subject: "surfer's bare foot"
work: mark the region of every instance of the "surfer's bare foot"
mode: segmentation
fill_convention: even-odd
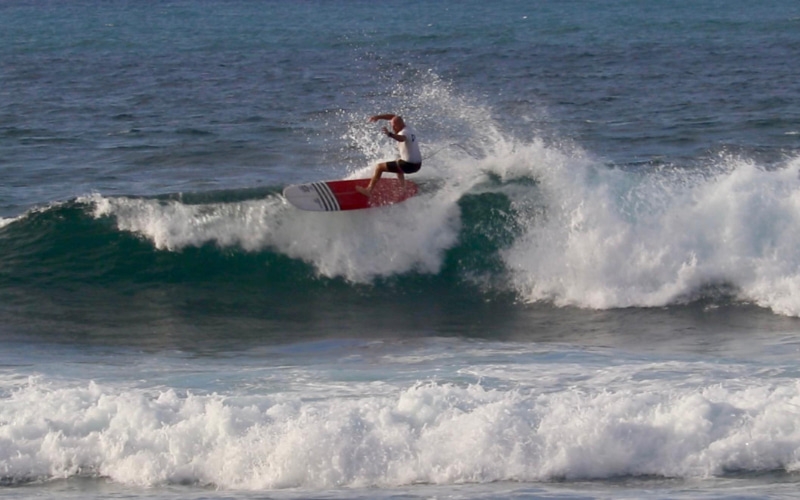
[[[371,190],[367,188],[360,186],[356,186],[355,188],[358,192],[367,197],[371,197]]]

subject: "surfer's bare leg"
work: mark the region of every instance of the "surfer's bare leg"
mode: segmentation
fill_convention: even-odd
[[[370,197],[375,185],[380,179],[382,175],[387,169],[386,163],[381,163],[376,166],[374,174],[370,182],[366,188],[360,186],[356,186],[356,190],[360,193],[368,197]]]
[[[402,170],[398,169],[396,173],[400,182],[401,190],[403,192],[405,192],[405,178],[404,173]]]

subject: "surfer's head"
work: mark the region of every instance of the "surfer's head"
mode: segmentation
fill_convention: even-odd
[[[405,125],[403,120],[402,117],[398,116],[394,116],[391,120],[391,122],[390,122],[394,132],[398,133],[405,128]]]

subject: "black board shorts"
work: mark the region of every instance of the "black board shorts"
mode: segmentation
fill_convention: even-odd
[[[404,174],[410,174],[415,173],[421,169],[421,163],[413,163],[407,162],[401,159],[397,159],[399,160],[386,162],[387,172],[397,173],[399,168]]]

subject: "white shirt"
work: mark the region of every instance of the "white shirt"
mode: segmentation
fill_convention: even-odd
[[[406,137],[406,140],[398,143],[401,159],[410,163],[422,163],[422,157],[417,139],[416,133],[414,129],[407,125],[397,134]]]

